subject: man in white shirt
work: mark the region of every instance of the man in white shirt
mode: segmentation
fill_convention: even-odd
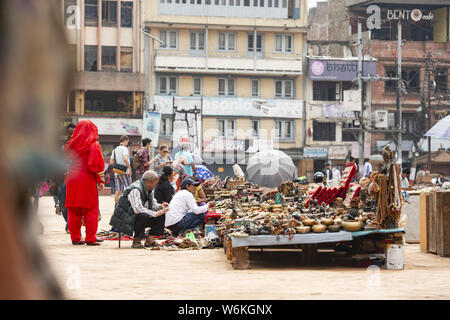
[[[131,168],[130,164],[129,159],[130,158],[128,148],[129,140],[128,136],[122,136],[120,139],[120,145],[113,150],[110,160],[110,165],[118,164],[127,167],[126,172],[120,172],[114,168],[115,195],[115,202],[117,206],[119,198],[123,191],[132,183],[131,174]]]
[[[241,180],[245,180],[245,175],[243,171],[239,165],[235,162],[234,161],[232,165],[234,176]]]
[[[365,161],[363,169],[363,177],[369,178],[371,173],[373,172],[373,169],[371,164],[368,158],[365,158],[364,162]]]
[[[205,222],[205,217],[208,209],[215,206],[215,202],[210,202],[202,206],[198,206],[195,200],[194,196],[197,186],[200,184],[189,178],[185,178],[181,183],[180,191],[177,192],[170,202],[168,211],[165,218],[165,226],[169,229],[176,235],[184,233],[187,230],[196,228]]]
[[[410,170],[408,169],[403,169],[401,175],[401,188],[410,188],[410,186],[408,178],[410,174]]]

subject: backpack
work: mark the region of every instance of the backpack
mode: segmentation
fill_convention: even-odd
[[[141,159],[138,151],[133,157],[132,160],[132,165],[133,169],[138,169],[141,165]]]

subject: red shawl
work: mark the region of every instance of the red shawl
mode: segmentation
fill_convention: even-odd
[[[66,203],[66,207],[73,207],[92,208],[98,205],[98,200],[97,183],[100,182],[97,173],[104,171],[104,162],[101,148],[98,139],[98,129],[90,120],[82,120],[77,125],[71,138],[66,145],[65,148],[70,154],[72,161],[70,170],[66,180],[67,188]]]

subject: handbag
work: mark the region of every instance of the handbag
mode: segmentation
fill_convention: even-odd
[[[117,174],[123,175],[126,174],[127,168],[127,166],[126,165],[118,164],[116,160],[116,149],[114,149],[114,158],[113,171]]]

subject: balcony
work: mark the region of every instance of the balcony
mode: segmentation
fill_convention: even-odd
[[[230,2],[221,0],[221,5],[218,1],[212,0],[199,1],[202,3],[201,4],[195,3],[179,3],[182,1],[175,1],[159,0],[158,14],[163,15],[199,16],[220,17],[243,18],[255,18],[282,19],[286,19],[291,18],[298,19],[300,15],[300,8],[293,8],[293,2],[290,0],[273,0],[273,6],[268,7],[268,1],[257,1],[258,6],[254,6],[255,2],[252,0],[235,0],[234,2]],[[261,6],[262,4],[266,6]]]
[[[197,55],[188,51],[183,51],[157,50],[155,58],[155,72],[167,72],[206,73],[217,74],[217,73],[257,75],[293,75],[297,76],[302,74],[302,56],[293,54],[258,57],[254,58],[245,52],[234,52],[225,54],[215,53],[214,55],[202,56]]]
[[[74,88],[76,89],[106,91],[132,91],[141,92],[145,91],[145,74],[120,72],[78,72],[76,75]]]

